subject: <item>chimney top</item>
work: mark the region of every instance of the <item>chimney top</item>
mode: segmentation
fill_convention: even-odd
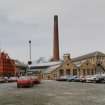
[[[58,17],[58,15],[54,15],[54,17]]]
[[[58,23],[58,15],[54,15],[54,22],[57,23]]]

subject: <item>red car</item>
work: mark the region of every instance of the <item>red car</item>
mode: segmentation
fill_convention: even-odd
[[[33,80],[27,77],[20,77],[17,81],[17,86],[18,88],[25,87],[33,87],[34,85],[34,84]]]
[[[39,79],[37,78],[39,77],[31,76],[30,77],[33,81],[34,84],[40,84],[41,83]]]
[[[33,80],[34,84],[40,84],[41,83],[39,79],[35,79]]]

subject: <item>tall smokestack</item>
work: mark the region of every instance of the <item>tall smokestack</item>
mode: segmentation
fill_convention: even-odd
[[[53,46],[53,61],[59,61],[59,38],[58,25],[58,16],[56,14],[54,17],[54,33]]]

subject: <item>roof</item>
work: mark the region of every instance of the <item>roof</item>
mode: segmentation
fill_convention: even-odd
[[[22,62],[18,60],[15,60],[15,62],[16,66],[27,67],[27,65]]]
[[[44,63],[46,62],[42,63],[39,63],[30,65],[30,70],[27,71],[31,72],[29,71],[35,72],[36,71],[40,71],[45,73],[46,71],[46,73],[52,71],[50,70],[54,70],[54,69],[62,64],[62,61],[57,61],[55,62],[48,62]]]
[[[30,66],[30,69],[45,69],[49,67],[50,66]]]
[[[101,56],[105,57],[105,54],[101,52],[97,51],[92,53],[91,53],[78,57],[72,59],[73,63],[74,62],[82,60],[93,57],[97,56]]]
[[[77,64],[76,65],[75,63],[76,67],[80,67],[81,63]]]
[[[41,68],[46,67],[44,68],[48,67],[59,64],[62,64],[62,61],[55,61],[57,62],[54,61],[52,62],[48,62],[40,63],[36,63],[29,66],[32,68]]]
[[[54,65],[45,70],[44,73],[49,73],[53,71],[57,68],[61,66],[61,64],[57,64],[59,65]]]
[[[47,69],[28,69],[27,72],[33,72],[42,71],[42,72],[46,70]]]

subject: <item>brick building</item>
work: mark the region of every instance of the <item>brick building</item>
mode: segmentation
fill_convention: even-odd
[[[14,76],[16,72],[16,70],[15,61],[10,58],[7,53],[1,52],[0,53],[0,76]]]
[[[96,51],[96,52],[91,53],[78,57],[72,59],[70,58],[70,54],[64,54],[64,58],[62,62],[58,65],[55,65],[50,67],[45,70],[44,69],[43,76],[44,74],[44,79],[55,79],[60,77],[61,76],[68,75],[72,75],[83,76],[90,75],[101,74],[105,73],[105,54],[101,52]]]
[[[73,63],[78,66],[79,70],[78,68],[79,74],[80,75],[84,75],[82,76],[89,75],[100,74],[105,73],[105,54],[101,52],[97,51],[92,53],[91,53],[78,57],[74,58],[73,60],[72,58]]]
[[[64,54],[63,59],[64,60],[60,61],[61,63],[54,65],[50,67],[45,70],[44,69],[43,75],[44,79],[52,79],[53,80],[59,78],[60,76],[69,75],[78,75],[79,73],[78,72],[78,68],[72,61],[70,57],[70,54]]]

